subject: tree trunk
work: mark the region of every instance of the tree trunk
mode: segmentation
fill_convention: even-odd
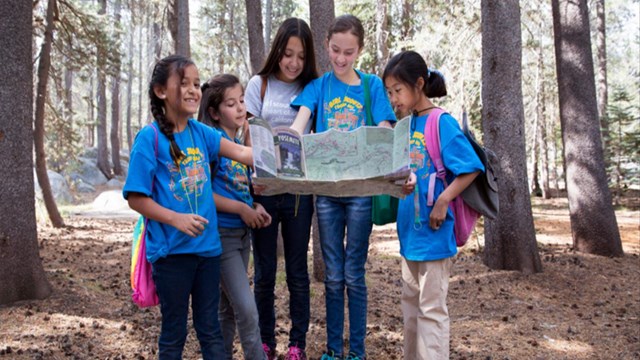
[[[575,250],[587,253],[608,256],[623,256],[622,245],[606,176],[598,118],[594,70],[589,31],[589,23],[587,1],[552,0],[556,62],[562,134],[566,171],[565,175],[569,204],[572,233]]]
[[[64,73],[64,101],[65,117],[69,123],[73,123],[73,85],[74,71],[70,68],[66,66]]]
[[[175,36],[173,30],[172,32],[175,48],[175,53],[181,55],[188,57],[191,57],[190,48],[189,15],[189,4],[188,0],[174,0],[174,16],[172,18],[175,22]]]
[[[597,99],[598,103],[598,114],[600,122],[601,133],[603,144],[605,167],[605,171],[609,170],[611,163],[612,152],[610,148],[611,146],[611,138],[607,114],[608,96],[607,73],[606,29],[606,23],[605,0],[595,0],[597,16],[596,21],[597,35],[596,33],[597,42],[596,46],[598,63],[597,90],[598,95]]]
[[[227,47],[221,45],[223,40],[219,39],[220,49],[220,53],[218,57],[218,61],[217,63],[218,69],[218,73],[224,73],[225,65],[225,61],[226,51]],[[221,29],[225,29],[227,20],[225,16],[227,12],[226,0],[222,2],[222,8],[225,10],[218,12],[218,23]]]
[[[498,155],[501,171],[498,179],[500,202],[500,214],[497,220],[485,219],[485,238],[484,263],[492,269],[519,270],[525,273],[535,273],[543,271],[538,252],[527,181],[525,140],[524,133],[524,114],[521,83],[521,48],[520,10],[518,0],[495,1],[481,0],[482,18],[482,112],[484,136],[484,144]]]
[[[127,103],[126,112],[126,138],[127,148],[130,153],[132,146],[133,141],[132,120],[132,92],[134,77],[133,66],[133,62],[135,54],[134,45],[134,30],[129,31],[128,55],[127,64],[127,78],[126,99]]]
[[[148,41],[149,45],[153,44],[153,52],[154,58],[153,63],[155,63],[161,59],[162,53],[162,24],[158,20],[160,11],[157,2],[154,5],[152,30],[153,28],[153,41]],[[149,21],[149,17],[147,17],[146,24],[147,34],[151,34],[150,30]]]
[[[542,35],[539,43],[538,66],[538,71],[540,75],[536,100],[537,105],[536,108],[539,119],[538,137],[539,141],[540,157],[540,175],[542,183],[541,186],[542,196],[545,200],[550,198],[549,171],[549,160],[547,138],[547,128],[545,88],[544,69],[544,61]],[[542,23],[540,29],[543,29]]]
[[[376,46],[376,70],[377,74],[382,75],[385,66],[388,60],[389,56],[388,38],[389,32],[388,9],[388,5],[387,0],[377,0],[376,3]]]
[[[120,107],[121,59],[119,55],[117,55],[115,69],[115,75],[112,80],[111,124],[110,132],[111,154],[111,161],[113,165],[113,173],[117,176],[124,175],[120,161]],[[117,26],[120,23],[121,15],[121,5],[120,0],[116,0],[114,4],[115,10],[115,22]]]
[[[97,168],[110,180],[112,177],[109,161],[109,156],[107,134],[107,111],[106,88],[106,65],[107,52],[106,43],[98,42],[97,47],[97,96],[98,100],[97,119]],[[99,14],[104,16],[106,13],[106,0],[99,0],[100,6]]]
[[[268,54],[270,50],[271,35],[273,8],[272,10],[273,0],[265,0],[265,5],[264,28],[264,54]]]
[[[330,61],[328,53],[325,49],[325,40],[327,39],[328,29],[331,25],[335,17],[335,9],[333,0],[309,0],[310,22],[310,27],[312,32],[317,65],[317,68],[320,73],[330,71]]]
[[[56,0],[49,0],[47,6],[45,36],[42,44],[37,72],[38,80],[35,110],[34,128],[33,130],[35,153],[36,175],[40,186],[42,190],[43,197],[49,217],[54,227],[64,227],[64,222],[58,210],[52,191],[47,171],[45,149],[45,132],[44,127],[45,105],[47,94],[47,88],[51,62],[51,51],[53,39],[54,23],[54,13],[56,5]]]
[[[264,43],[261,5],[261,0],[245,0],[246,7],[248,40],[249,44],[249,52],[252,74],[257,73],[262,67],[265,57],[265,48]]]
[[[539,124],[541,121],[538,110],[534,116],[533,132],[531,148],[531,156],[532,164],[531,169],[532,175],[531,184],[530,188],[531,194],[538,197],[542,195],[539,179],[539,148],[538,144],[539,130]]]
[[[143,104],[143,82],[144,84],[143,67],[144,48],[143,45],[143,24],[140,24],[138,36],[138,97],[137,126],[137,130],[141,129],[142,125],[142,112],[145,107]],[[149,16],[146,17],[144,24],[148,26],[149,20]],[[146,44],[149,46],[149,43]]]
[[[87,104],[89,111],[89,116],[88,120],[86,124],[86,132],[85,143],[87,147],[94,147],[95,129],[95,105],[94,100],[95,96],[94,91],[94,75],[92,71],[89,78],[89,95],[87,99]]]
[[[413,18],[414,8],[414,0],[404,0],[402,4],[402,15],[401,32],[400,41],[404,42],[413,37],[414,30],[411,19]],[[406,50],[403,46],[402,50]]]
[[[0,78],[13,80],[0,82],[0,93],[3,99],[0,103],[0,164],[1,171],[0,176],[2,184],[0,188],[0,248],[0,304],[7,304],[20,300],[43,299],[51,294],[51,288],[47,280],[39,253],[34,198],[33,159],[32,155],[33,138],[32,121],[33,117],[32,26],[32,3],[25,1],[16,2],[0,2],[0,58],[4,60],[0,70]],[[52,25],[54,0],[49,0],[47,22],[47,27]],[[51,47],[52,29],[48,29],[48,46]]]

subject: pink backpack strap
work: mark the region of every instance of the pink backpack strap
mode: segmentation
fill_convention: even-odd
[[[439,108],[434,108],[430,113],[425,123],[424,135],[425,137],[425,145],[430,158],[436,168],[436,172],[429,175],[429,186],[427,196],[427,206],[433,206],[434,200],[434,194],[436,178],[440,178],[445,184],[447,187],[446,178],[446,172],[441,155],[441,148],[439,132],[439,123],[441,115],[446,112]]]

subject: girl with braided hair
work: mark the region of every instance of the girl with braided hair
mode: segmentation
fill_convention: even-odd
[[[190,59],[176,54],[161,60],[155,65],[148,90],[151,110],[155,122],[143,128],[136,137],[131,153],[130,167],[123,193],[131,208],[148,218],[146,241],[147,258],[152,265],[153,276],[161,306],[162,322],[159,340],[159,359],[181,359],[187,332],[187,321],[191,297],[194,326],[200,345],[203,359],[214,359],[224,353],[222,337],[218,316],[221,243],[218,231],[218,223],[213,196],[210,163],[220,155],[248,165],[253,164],[251,149],[222,138],[220,133],[192,118],[193,114],[197,113],[202,95],[198,70]]]

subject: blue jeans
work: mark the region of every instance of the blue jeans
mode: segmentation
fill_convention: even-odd
[[[189,300],[191,296],[193,315],[193,323],[200,344],[203,360],[217,359],[224,351],[220,326],[217,313],[219,298],[220,257],[203,257],[191,254],[183,255],[171,255],[165,258],[161,258],[152,264],[153,279],[155,283],[160,303],[162,318],[161,333],[159,339],[159,359],[181,359],[187,333],[187,321],[189,309]]]
[[[226,228],[218,227],[223,249],[220,262],[221,276],[220,285],[222,290],[218,314],[223,336],[226,354],[224,358],[229,360],[233,359],[233,344],[236,332],[236,325],[245,360],[263,360],[265,356],[261,343],[260,334],[258,326],[258,315],[253,295],[250,286],[247,271],[251,246],[251,231],[248,227],[240,228]]]
[[[289,335],[289,346],[295,345],[304,350],[306,343],[306,335],[308,331],[310,314],[309,285],[309,278],[307,266],[307,254],[310,234],[311,220],[313,212],[313,199],[311,195],[298,196],[289,194],[270,196],[256,196],[254,201],[260,203],[272,217],[272,222],[270,226],[254,231],[254,261],[255,269],[254,292],[259,314],[261,335],[262,341],[272,348],[276,347],[275,334],[275,320],[274,295],[277,267],[277,248],[278,226],[281,223],[284,251],[287,284],[290,296],[289,303],[289,315],[292,323]]]
[[[325,288],[327,332],[327,351],[334,352],[336,356],[343,356],[344,310],[345,286],[348,298],[349,322],[349,336],[350,352],[362,358],[366,355],[364,343],[366,333],[367,311],[367,289],[365,279],[365,265],[368,253],[369,239],[372,230],[371,209],[371,197],[345,197],[341,198],[318,196],[316,204],[321,245],[325,266]],[[346,246],[344,242],[345,226],[346,228]]]

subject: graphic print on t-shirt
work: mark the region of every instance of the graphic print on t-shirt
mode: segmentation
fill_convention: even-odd
[[[247,204],[251,198],[249,186],[247,166],[237,161],[230,160],[225,162],[225,167],[223,173],[226,178],[224,183],[227,190],[231,193],[239,194],[242,199]]]
[[[169,186],[175,199],[179,201],[186,201],[184,200],[194,201],[202,195],[204,185],[208,179],[208,170],[209,164],[204,161],[204,157],[198,148],[194,148],[188,147],[187,154],[179,163],[179,168],[172,162],[166,164],[171,175]]]
[[[327,122],[327,128],[333,128],[340,131],[348,131],[353,130],[364,124],[360,124],[362,119],[364,119],[364,115],[362,114],[363,106],[361,103],[354,99],[347,96],[342,97],[335,97],[324,103],[324,109]]]
[[[411,167],[415,174],[421,177],[421,179],[426,179],[429,175],[429,169],[431,166],[431,160],[428,155],[427,150],[425,144],[425,139],[424,134],[414,130],[412,137],[410,141],[410,149]]]

